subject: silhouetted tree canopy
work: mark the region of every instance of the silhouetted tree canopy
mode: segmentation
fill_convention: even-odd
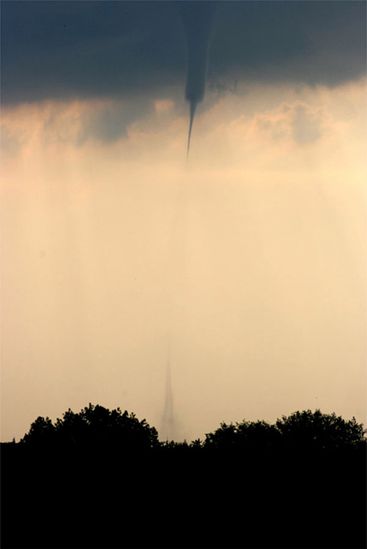
[[[50,418],[46,417],[46,418],[39,416],[31,425],[29,432],[21,439],[20,443],[29,443],[37,445],[46,445],[52,443],[54,439],[55,431],[55,427],[52,422]]]
[[[282,440],[287,446],[299,448],[303,448],[331,449],[357,445],[361,443],[365,440],[364,435],[365,431],[363,425],[358,423],[354,417],[350,420],[345,420],[334,413],[330,414],[325,414],[318,410],[314,412],[310,410],[300,412],[296,412],[288,416],[284,416],[276,421],[276,427],[282,436]]]
[[[158,434],[155,428],[149,426],[145,419],[139,421],[133,413],[122,412],[120,408],[109,410],[103,406],[90,404],[78,413],[76,413],[69,409],[63,415],[62,419],[57,419],[54,425],[49,418],[38,417],[32,424],[29,431],[20,442],[29,445],[54,445],[66,447],[71,446],[83,448],[97,445],[105,448],[111,446],[123,446],[127,449],[138,450],[150,449],[158,445]]]
[[[275,447],[279,441],[280,433],[276,427],[263,421],[249,422],[251,421],[244,421],[230,424],[222,423],[216,431],[207,435],[204,443],[204,447],[209,448],[236,450],[269,450]]]
[[[35,446],[64,446],[84,447],[97,446],[106,447],[117,445],[136,450],[160,447],[167,450],[177,449],[181,451],[196,448],[231,450],[266,453],[282,448],[304,450],[345,448],[362,444],[366,439],[363,425],[358,423],[354,417],[350,420],[345,420],[334,413],[330,414],[310,410],[298,411],[288,416],[283,416],[272,425],[264,421],[245,421],[227,424],[223,422],[214,432],[206,434],[204,442],[198,439],[189,444],[171,441],[159,442],[157,429],[149,426],[146,420],[139,421],[133,413],[122,412],[120,408],[109,410],[103,406],[90,404],[78,413],[69,409],[54,424],[49,417],[38,417],[32,424],[28,433],[21,439],[20,443]]]
[[[221,425],[204,439],[191,442],[159,441],[157,430],[126,411],[90,404],[78,413],[68,410],[54,422],[49,417],[37,417],[20,443],[1,444],[2,493],[1,520],[2,548],[7,549],[117,549],[184,549],[362,549],[366,547],[366,441],[363,428],[354,418],[347,420],[333,414],[307,410],[284,416],[272,424],[262,421],[245,421]]]
[[[314,412],[307,410],[300,412],[296,412],[288,416],[284,416],[276,421],[275,425],[271,425],[264,421],[244,421],[230,424],[222,423],[218,429],[212,433],[207,434],[204,443],[204,447],[229,450],[263,451],[269,451],[282,448],[292,448],[300,450],[331,449],[355,446],[364,442],[364,429],[362,424],[357,423],[356,419],[346,420],[334,414],[325,414],[318,410]]]

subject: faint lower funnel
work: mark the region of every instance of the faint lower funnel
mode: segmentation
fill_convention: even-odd
[[[176,431],[176,424],[174,416],[173,399],[172,385],[171,376],[171,367],[170,362],[168,359],[166,373],[166,378],[165,399],[161,425],[161,439],[166,441],[170,441],[174,440],[177,434]]]

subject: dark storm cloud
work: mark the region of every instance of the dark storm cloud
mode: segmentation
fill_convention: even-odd
[[[145,87],[157,89],[176,82],[177,76],[184,67],[185,43],[176,36],[180,30],[180,20],[172,5],[138,2],[35,2],[5,2],[2,6],[2,71],[3,99],[6,103],[49,98],[112,96],[122,94],[140,94]]]
[[[213,72],[222,73],[237,73],[239,78],[244,77],[259,80],[298,81],[310,84],[322,83],[332,85],[361,76],[365,71],[366,3],[356,1],[331,1],[301,2],[297,1],[251,2],[242,2],[239,9],[232,3],[233,8],[227,11],[221,25],[217,27],[216,39],[213,43],[211,53]]]
[[[186,47],[184,30],[177,2],[66,2],[2,1],[2,102],[7,104],[51,98],[86,97],[118,97],[145,93],[151,96],[162,92],[167,95],[174,86],[181,86],[184,94]],[[267,81],[289,81],[334,84],[361,76],[365,70],[365,3],[356,1],[247,2],[219,2],[217,7],[210,55],[209,80],[222,82],[232,78]],[[197,7],[193,1],[190,5],[194,20]]]

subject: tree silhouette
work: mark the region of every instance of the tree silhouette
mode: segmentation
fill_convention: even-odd
[[[57,419],[54,425],[50,419],[39,417],[31,426],[30,431],[21,439],[22,444],[36,446],[48,444],[52,446],[87,449],[91,447],[99,447],[105,449],[112,447],[123,447],[128,450],[146,450],[158,446],[158,434],[155,428],[149,426],[145,419],[139,422],[134,413],[122,412],[120,408],[110,410],[102,406],[89,404],[89,406],[82,409],[79,413],[75,413],[70,409],[65,412],[62,418]]]
[[[204,448],[209,448],[225,450],[245,450],[250,452],[259,451],[263,452],[275,448],[280,438],[280,434],[276,427],[264,421],[260,421],[252,422],[243,420],[242,422],[232,423],[228,425],[226,423],[222,423],[219,428],[213,433],[207,434],[204,443]]]
[[[276,421],[276,427],[281,434],[283,443],[292,448],[305,449],[317,449],[321,450],[351,447],[355,447],[361,444],[365,441],[364,434],[365,433],[363,425],[358,423],[354,417],[350,420],[345,420],[334,413],[330,414],[325,414],[318,410],[314,412],[310,410],[306,410],[301,412],[296,412],[288,416],[284,416]]]
[[[55,438],[55,427],[52,422],[50,418],[46,417],[46,418],[39,416],[31,425],[29,432],[21,439],[20,443],[30,444],[40,446],[44,446],[49,445],[53,443]]]
[[[347,420],[333,414],[325,414],[318,410],[313,413],[310,409],[300,412],[296,412],[288,416],[282,416],[273,426],[264,421],[244,421],[230,424],[222,423],[218,429],[212,433],[206,434],[204,444],[205,448],[228,450],[244,450],[254,452],[261,452],[279,449],[280,446],[302,450],[329,449],[356,447],[365,442],[363,425],[358,423],[355,419]]]
[[[224,548],[239,549],[361,549],[365,547],[366,485],[366,447],[363,426],[354,419],[346,420],[336,415],[307,410],[282,417],[273,424],[262,421],[245,421],[221,425],[213,432],[191,443],[159,442],[157,431],[131,413],[90,404],[77,413],[69,409],[53,423],[50,418],[37,417],[20,443],[2,446],[2,548],[43,549],[130,548],[141,549]]]

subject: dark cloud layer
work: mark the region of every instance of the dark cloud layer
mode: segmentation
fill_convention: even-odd
[[[7,104],[51,98],[86,97],[116,97],[147,93],[152,95],[163,92],[168,95],[173,86],[182,86],[182,95],[184,90],[186,55],[185,37],[178,2],[146,2],[2,1],[2,101]],[[266,81],[289,81],[334,84],[361,76],[365,71],[365,3],[357,1],[330,1],[219,2],[217,7],[210,55],[209,80],[224,82],[233,78]],[[195,19],[196,2],[191,2],[192,18]]]

